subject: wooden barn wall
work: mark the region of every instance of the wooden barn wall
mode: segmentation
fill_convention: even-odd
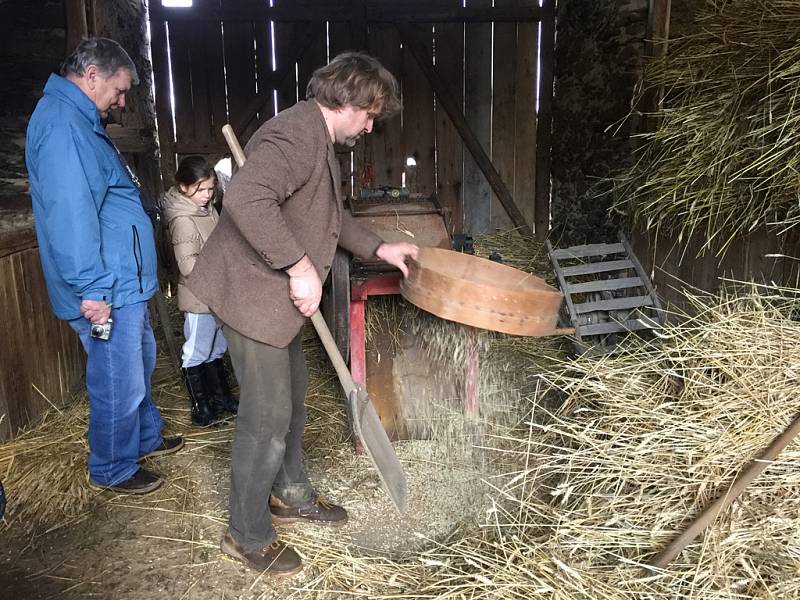
[[[195,0],[191,8],[168,8],[151,1],[150,13],[163,177],[168,182],[181,155],[201,153],[215,160],[229,153],[219,128],[226,122],[233,123],[243,145],[260,123],[305,97],[305,88],[312,71],[343,50],[360,48],[376,56],[397,77],[402,89],[403,114],[375,125],[375,131],[352,150],[338,149],[343,178],[342,187],[347,194],[357,194],[362,187],[406,185],[413,193],[435,194],[450,214],[453,231],[481,233],[514,226],[470,154],[447,113],[441,107],[428,80],[395,25],[387,20],[352,19],[309,22],[271,21],[248,15],[248,2]],[[533,225],[536,163],[538,22],[455,22],[413,23],[418,35],[433,54],[434,67],[462,109],[465,118],[513,196],[528,225]],[[536,0],[497,0],[495,7],[538,6]],[[444,9],[463,11],[461,0],[439,0],[428,4]],[[254,105],[259,107],[257,117],[245,127],[236,127]],[[467,8],[492,7],[492,0],[470,0]],[[208,16],[227,7],[229,18],[215,19]],[[170,84],[174,94],[175,114],[173,127],[169,94]],[[296,5],[289,0],[273,0],[277,9]],[[406,165],[410,157],[417,165]]]
[[[85,360],[78,338],[66,323],[55,318],[52,313],[41,268],[37,245],[32,229],[26,229],[0,236],[0,318],[3,325],[3,342],[0,346],[0,413],[0,441],[11,438],[22,428],[35,421],[48,409],[60,406],[81,386]]]

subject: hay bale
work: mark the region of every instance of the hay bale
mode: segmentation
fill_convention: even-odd
[[[795,107],[800,87],[796,66],[800,60],[800,4],[782,0],[741,0],[734,2],[710,2],[698,18],[699,32],[671,42],[667,56],[646,69],[644,79],[649,87],[664,90],[665,97],[657,131],[646,135],[638,162],[616,180],[616,200],[612,209],[629,216],[648,229],[672,231],[678,235],[678,242],[695,234],[703,243],[702,252],[715,248],[721,255],[734,240],[763,225],[775,225],[784,230],[800,223],[797,199],[800,188],[800,115]],[[652,92],[648,89],[641,89],[639,96]]]

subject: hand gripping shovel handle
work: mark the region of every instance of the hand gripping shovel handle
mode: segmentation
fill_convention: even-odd
[[[368,456],[379,474],[386,490],[399,512],[405,512],[407,500],[407,484],[403,468],[396,454],[364,387],[355,383],[345,363],[320,312],[312,314],[311,320],[322,343],[332,363],[347,397],[356,432],[361,439]],[[227,124],[222,127],[222,133],[231,150],[235,163],[241,168],[245,162],[245,155],[231,126]]]

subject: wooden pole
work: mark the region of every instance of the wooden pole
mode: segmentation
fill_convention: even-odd
[[[671,0],[650,0],[649,4],[648,19],[644,52],[646,60],[651,61],[661,59],[667,54],[671,8]],[[638,107],[638,111],[643,114],[640,130],[646,132],[656,131],[658,125],[658,120],[654,113],[660,108],[663,97],[663,89],[648,87],[645,80],[646,89]]]
[[[800,432],[800,415],[798,415],[788,428],[776,438],[759,458],[753,460],[739,475],[730,486],[727,491],[716,499],[713,503],[700,513],[684,532],[677,537],[663,550],[647,563],[646,568],[663,569],[693,540],[710,524],[739,497],[751,482],[776,459],[779,454]]]

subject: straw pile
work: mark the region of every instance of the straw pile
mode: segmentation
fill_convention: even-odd
[[[488,506],[483,527],[459,530],[446,540],[429,540],[429,549],[414,557],[381,558],[338,547],[329,534],[290,533],[292,540],[318,569],[297,593],[325,599],[342,594],[370,597],[467,598],[528,598],[540,595],[553,598],[788,598],[800,595],[800,471],[800,444],[793,442],[717,522],[663,572],[645,574],[640,566],[688,525],[692,518],[726,488],[738,471],[788,425],[800,406],[794,399],[800,378],[800,324],[790,318],[798,303],[783,297],[767,297],[754,293],[716,298],[690,298],[698,315],[679,325],[668,325],[657,343],[632,338],[620,354],[594,361],[585,359],[565,363],[536,378],[541,387],[527,399],[528,415],[520,427],[491,441],[491,446],[515,465],[487,480],[492,490],[482,501]],[[565,400],[557,410],[549,410],[545,398],[554,392]]]
[[[46,528],[78,518],[86,514],[98,492],[88,487],[87,474],[88,445],[86,438],[88,405],[73,399],[68,406],[61,409],[53,408],[44,415],[42,423],[35,428],[0,446],[0,476],[10,500],[5,518],[11,526],[18,526],[30,531],[39,528]]]
[[[703,244],[701,253],[714,248],[721,255],[735,238],[767,224],[777,225],[784,230],[800,223],[798,200],[800,193],[800,114],[795,103],[800,89],[800,4],[791,0],[740,0],[728,2],[709,2],[698,20],[698,33],[670,42],[668,57],[645,70],[646,85],[665,91],[664,108],[657,113],[661,124],[656,132],[648,134],[638,163],[618,181],[614,209],[650,229],[665,229],[678,233],[678,240],[695,235]]]

